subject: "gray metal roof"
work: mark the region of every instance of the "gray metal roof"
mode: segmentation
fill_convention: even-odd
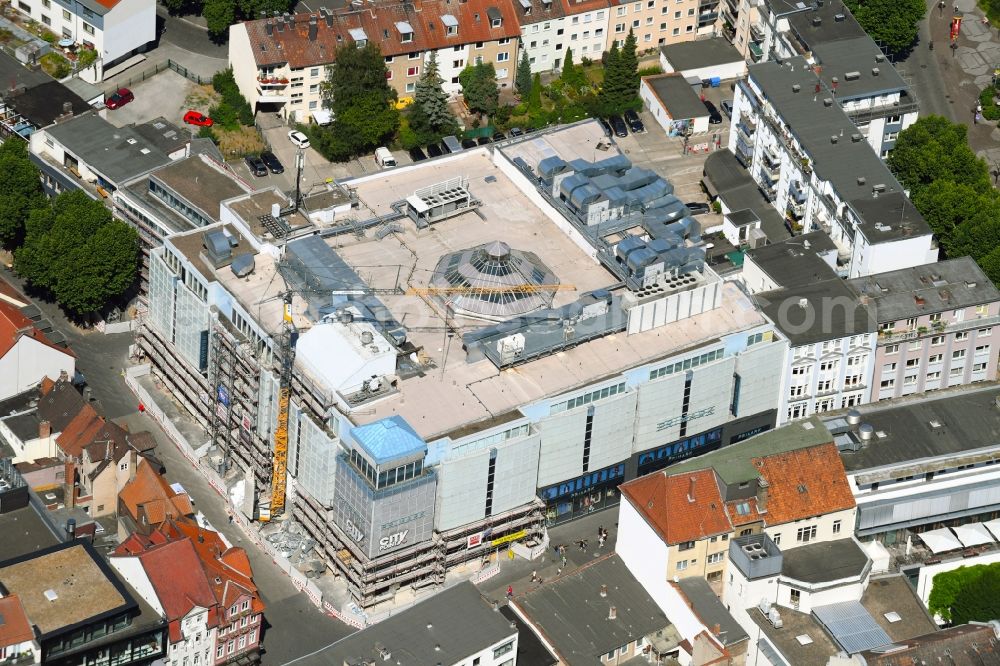
[[[686,70],[744,61],[739,52],[727,39],[720,37],[671,44],[659,47],[661,52],[677,72]]]
[[[842,101],[908,89],[907,84],[869,36],[863,35],[858,37],[818,43],[813,46],[813,54],[821,68],[820,76],[829,87],[833,78],[837,77],[837,98]],[[872,69],[878,70],[876,75]]]
[[[170,162],[170,157],[130,127],[118,128],[94,113],[90,112],[49,127],[45,131],[81,161],[108,179],[117,186]]]
[[[939,262],[851,279],[847,283],[856,294],[867,296],[873,306],[873,312],[879,323],[900,321],[911,317],[1000,301],[1000,292],[971,257],[960,257]]]
[[[704,104],[694,92],[691,86],[681,74],[667,74],[656,76],[644,77],[644,80],[654,93],[673,119],[678,120],[706,117],[710,114]]]
[[[537,589],[517,596],[515,602],[542,632],[567,664],[591,666],[598,663],[602,654],[664,628],[671,622],[632,575],[616,553],[545,584]],[[608,619],[612,605],[616,610],[616,619]],[[602,585],[607,587],[606,597],[600,596]]]
[[[841,199],[863,206],[863,200],[875,199],[903,191],[902,187],[866,141],[851,139],[859,131],[835,100],[835,96],[817,76],[811,66],[801,57],[795,57],[781,63],[771,61],[750,66],[748,75],[757,85],[812,161],[813,167],[818,177],[831,183]],[[930,233],[929,227],[919,215],[910,215],[910,234]],[[891,226],[892,218],[878,220]],[[872,189],[877,185],[885,186],[877,193]],[[818,94],[813,92],[817,84],[822,88]]]
[[[517,634],[505,617],[484,600],[475,586],[468,582],[463,582],[431,596],[410,609],[395,614],[376,624],[296,661],[301,666],[322,666],[339,665],[363,658],[372,659],[375,663],[398,664],[405,666],[422,666],[459,663],[509,637],[513,639]],[[388,660],[384,660],[376,645],[383,647],[392,657]]]
[[[852,537],[842,539],[809,544],[786,549],[782,551],[783,560],[782,575],[802,582],[816,584],[860,576],[871,566],[871,560]]]
[[[893,642],[859,601],[845,601],[813,608],[813,613],[826,630],[832,635],[836,643],[849,654],[855,654],[859,652],[884,646]]]
[[[861,303],[856,294],[817,257],[813,263],[815,272],[829,272],[832,276],[825,280],[808,282],[796,286],[758,293],[753,297],[758,306],[788,339],[793,347],[850,336],[873,332],[876,328],[874,313]]]
[[[754,180],[738,161],[733,153],[727,149],[715,151],[709,155],[704,164],[704,177],[730,210],[751,209],[761,220],[761,228],[771,243],[776,242],[791,236],[781,216],[763,196]]]
[[[964,453],[1000,444],[1000,409],[996,404],[1000,389],[990,387],[987,391],[980,388],[966,389],[950,395],[934,399],[928,398],[917,402],[877,407],[861,406],[862,422],[871,424],[875,430],[887,434],[859,451],[841,454],[845,469],[850,473]],[[930,426],[931,421],[939,423],[939,427]]]
[[[807,50],[821,43],[866,36],[867,35],[847,8],[842,0],[828,0],[821,5],[815,0],[765,0],[774,13],[786,17],[792,30],[804,44]],[[821,20],[818,25],[813,22],[817,18]]]
[[[783,241],[745,250],[746,257],[754,263],[776,283],[793,291],[797,287],[837,278],[836,272],[817,254],[836,251],[836,246],[826,233],[819,231],[810,233],[787,239]]]
[[[711,630],[716,624],[721,628],[718,637],[723,644],[728,647],[749,638],[746,632],[725,607],[712,589],[707,580],[699,576],[693,576],[679,580],[678,585],[682,592],[691,604],[699,619]]]

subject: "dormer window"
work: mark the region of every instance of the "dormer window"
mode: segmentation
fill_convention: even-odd
[[[367,35],[365,31],[361,28],[354,28],[348,30],[351,37],[355,42],[358,48],[363,48],[367,42]]]
[[[532,6],[531,4],[531,0],[519,0],[519,4],[520,4],[526,16],[531,14],[531,10]]]
[[[400,43],[409,43],[413,41],[413,27],[407,22],[397,22],[395,25],[400,35]]]
[[[489,7],[487,10],[487,14],[489,18],[491,27],[493,28],[502,27],[502,15],[499,9],[495,7]]]
[[[455,16],[448,14],[443,14],[441,17],[441,22],[445,27],[447,36],[454,36],[458,34],[458,22]]]

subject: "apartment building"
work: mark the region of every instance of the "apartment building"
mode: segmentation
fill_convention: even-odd
[[[873,365],[876,337],[876,318],[831,267],[836,264],[837,246],[822,232],[814,232],[783,241],[747,250],[741,277],[760,309],[790,341],[790,352],[785,373],[779,423],[869,402],[871,398]]]
[[[813,543],[840,540],[853,533],[855,504],[831,434],[814,418],[753,437],[740,445],[741,456],[734,458],[730,452],[714,452],[623,484],[616,550],[639,581],[651,589],[660,590],[668,580],[698,575],[719,586],[725,578],[732,538],[763,533],[789,550]]]
[[[39,385],[44,377],[58,377],[64,372],[69,378],[75,375],[76,355],[67,348],[56,345],[24,315],[19,307],[5,301],[0,301],[0,399],[10,398]]]
[[[857,277],[936,262],[938,250],[929,226],[909,200],[902,187],[835,100],[838,93],[801,55],[780,62],[762,62],[749,67],[749,77],[736,86],[729,147],[795,233],[824,230],[838,247],[837,272],[846,277]]]
[[[1000,293],[971,258],[965,257],[851,280],[847,284],[873,314],[878,328],[878,337],[875,349],[872,400],[881,400],[996,378],[999,347],[994,329],[1000,321]]]
[[[156,39],[156,4],[154,0],[17,0],[12,7],[39,23],[62,39],[72,40],[77,47],[96,51],[98,58],[96,66],[83,71],[80,76],[93,83],[102,80],[108,70],[115,71],[115,65],[122,65],[131,57],[146,50]]]
[[[400,3],[381,0],[361,7],[350,5],[334,10],[323,10],[318,14],[283,15],[236,24],[230,27],[229,62],[240,90],[256,112],[276,113],[299,122],[307,122],[323,108],[321,87],[327,76],[326,67],[333,64],[336,51],[346,43],[364,46],[370,42],[377,45],[385,58],[388,80],[401,100],[411,99],[425,63],[435,54],[445,91],[454,95],[461,91],[458,75],[467,66],[482,62],[495,63],[498,84],[504,89],[513,85],[518,59],[518,39],[521,33],[513,3],[485,0],[451,3],[444,0],[424,0],[414,3]]]
[[[879,47],[866,33],[841,0],[801,3],[790,0],[770,0],[761,4],[762,22],[758,30],[767,59],[785,59],[800,55],[814,68],[837,103],[842,108],[874,151],[883,158],[890,152],[900,131],[917,121],[918,106],[913,89]]]
[[[518,0],[514,5],[521,31],[521,48],[526,50],[533,72],[557,71],[562,67],[565,49],[572,49],[574,61],[579,64],[583,58],[598,60],[610,45],[608,19],[611,6],[609,0],[555,0],[555,2],[543,0]]]
[[[618,0],[612,4],[609,20],[610,36],[620,47],[631,30],[635,34],[638,52],[644,53],[665,45],[694,40],[700,35],[709,35],[715,32],[720,2],[726,1],[698,0],[640,0],[636,2]]]

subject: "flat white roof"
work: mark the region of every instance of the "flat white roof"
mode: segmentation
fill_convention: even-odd
[[[478,422],[487,422],[527,404],[574,390],[742,330],[767,324],[751,303],[733,284],[723,284],[722,306],[710,312],[631,336],[622,333],[609,335],[499,372],[489,359],[467,364],[460,335],[485,326],[484,322],[446,313],[438,298],[387,294],[385,290],[427,287],[440,257],[500,239],[512,248],[534,252],[568,289],[555,292],[553,308],[573,302],[582,294],[614,284],[618,280],[570,238],[495,163],[486,148],[477,148],[446,158],[378,173],[347,183],[376,215],[392,214],[394,203],[411,198],[414,191],[460,176],[467,178],[471,195],[482,202],[477,213],[467,212],[418,230],[408,218],[397,221],[401,230],[379,239],[370,231],[361,239],[346,233],[325,240],[374,289],[396,320],[404,326],[426,369],[422,375],[399,380],[394,393],[359,406],[349,417],[356,424],[370,423],[392,415],[401,415],[426,440]],[[253,273],[245,279],[236,278],[227,266],[216,271],[219,280],[266,330],[278,332],[281,322],[283,280],[275,276],[275,260],[260,253]],[[593,149],[586,146],[590,132],[604,136],[596,122],[573,128],[567,134],[557,133],[551,145],[538,138],[528,142],[532,151],[548,153],[553,146],[568,146],[568,157],[593,158]],[[314,325],[305,315],[306,301],[296,296],[291,307],[297,326],[304,331]]]

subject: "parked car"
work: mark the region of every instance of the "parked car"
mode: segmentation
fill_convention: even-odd
[[[725,100],[721,102],[722,112],[728,117],[732,118],[733,104],[733,100]]]
[[[709,114],[709,124],[722,124],[723,119],[716,106],[710,100],[704,100],[703,102]]]
[[[477,144],[480,146],[487,145],[492,142],[491,141],[490,137],[484,136],[482,136],[477,139]]]
[[[497,142],[505,140],[508,138],[503,131],[498,131],[493,134],[492,139],[493,142]]]
[[[263,177],[268,175],[268,169],[265,163],[260,156],[254,155],[249,155],[245,157],[245,162],[253,176],[258,177]]]
[[[426,160],[427,156],[418,146],[409,150],[409,154],[411,159],[414,163]]]
[[[645,127],[635,110],[627,110],[624,114],[624,118],[633,134],[645,132]]]
[[[283,173],[284,169],[282,164],[278,158],[272,152],[268,151],[261,154],[260,158],[270,172],[276,174]]]
[[[310,143],[308,137],[300,131],[292,130],[288,132],[288,139],[300,149],[306,149],[310,147]]]
[[[686,202],[685,206],[686,205],[692,215],[701,215],[710,212],[711,208],[709,204],[702,202]]]
[[[209,127],[213,126],[213,120],[209,117],[195,110],[189,110],[184,114],[183,119],[184,123],[198,126]]]
[[[471,139],[463,139],[461,142],[461,146],[466,149],[476,148],[478,144],[475,140]]]
[[[511,137],[519,137],[525,134],[524,130],[518,127],[512,127],[509,131]]]
[[[613,130],[608,120],[604,118],[597,118],[604,132],[607,137],[611,137],[613,134]]]
[[[447,136],[442,138],[441,143],[444,145],[444,154],[453,153],[458,153],[463,151],[463,147],[462,145],[455,136]]]
[[[622,138],[626,137],[628,134],[627,126],[621,116],[614,115],[609,118],[609,121],[613,129],[615,136]]]
[[[105,103],[106,108],[113,110],[123,106],[134,100],[134,94],[127,88],[121,88],[116,91],[106,98]]]
[[[426,147],[426,151],[429,158],[439,157],[447,152],[441,148],[441,146],[435,143],[431,143]]]

